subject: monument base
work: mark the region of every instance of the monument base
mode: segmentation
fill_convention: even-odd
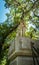
[[[32,57],[25,57],[19,56],[17,57],[9,63],[11,64],[9,65],[33,65],[33,61]]]

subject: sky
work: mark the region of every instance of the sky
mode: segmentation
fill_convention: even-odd
[[[7,8],[5,8],[4,4],[6,3],[2,0],[0,0],[0,23],[3,23],[7,18],[8,17],[4,14],[9,13],[9,9]]]

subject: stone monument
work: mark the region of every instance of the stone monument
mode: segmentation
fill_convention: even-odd
[[[8,58],[10,61],[10,65],[33,65],[32,53],[31,48],[30,39],[25,37],[24,35],[26,28],[25,24],[23,23],[21,23],[18,27],[16,37],[15,38],[11,43],[10,48],[9,46]]]

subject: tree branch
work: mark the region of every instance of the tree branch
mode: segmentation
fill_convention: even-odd
[[[36,0],[33,5],[28,11],[24,12],[25,16],[29,11],[30,13],[30,9],[31,11],[35,6],[38,1],[39,3],[39,0]]]

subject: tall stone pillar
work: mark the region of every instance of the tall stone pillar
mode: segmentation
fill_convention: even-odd
[[[15,50],[13,51],[12,49],[12,53],[10,50],[11,53],[8,57],[8,58],[10,61],[10,65],[27,65],[25,64],[29,65],[33,65],[32,52],[31,51],[30,40],[28,38],[22,37],[18,37],[20,38],[16,37],[15,40]],[[12,41],[12,45],[13,47],[13,43]],[[12,46],[11,48],[13,49]]]
[[[11,45],[9,49],[8,59],[10,60],[10,65],[33,65],[32,53],[31,48],[31,43],[29,42],[31,42],[29,38],[24,37],[24,34],[26,29],[23,23],[21,23],[18,28],[15,40],[14,39],[11,43]]]

